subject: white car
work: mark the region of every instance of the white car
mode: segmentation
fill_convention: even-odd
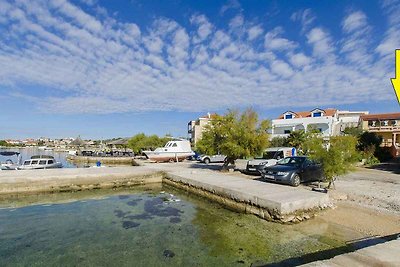
[[[296,156],[296,149],[293,147],[274,147],[266,149],[261,157],[257,157],[252,160],[247,161],[246,172],[249,173],[260,174],[261,170],[265,168],[266,167],[276,165],[277,161],[286,157],[292,156]]]
[[[208,156],[210,155],[204,155],[200,156],[200,161],[206,164],[213,163],[221,163],[225,161],[226,157],[225,155],[221,155],[220,154],[216,155]]]

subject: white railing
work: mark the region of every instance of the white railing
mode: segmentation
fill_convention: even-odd
[[[369,126],[369,131],[390,131],[399,130],[400,132],[400,126]]]

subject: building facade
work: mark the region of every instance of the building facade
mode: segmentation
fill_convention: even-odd
[[[390,148],[390,151],[393,157],[400,157],[400,113],[383,113],[381,114],[376,114],[364,115],[360,117],[361,124],[364,131],[374,132],[382,138],[382,142],[381,146]]]
[[[207,113],[207,115],[199,118],[197,120],[189,121],[188,126],[188,136],[190,141],[192,145],[195,145],[197,141],[201,139],[202,138],[202,134],[205,129],[205,126],[209,124],[210,121],[214,118],[215,118],[216,114],[213,114]]]
[[[310,111],[295,112],[291,111],[287,111],[280,115],[278,119],[272,120],[272,125],[271,138],[278,137],[288,137],[291,132],[301,130],[307,131],[311,128],[319,130],[325,138],[326,137],[340,135],[346,127],[355,127],[359,125],[360,116],[368,114],[368,111],[342,111],[335,109],[324,109],[316,108]]]

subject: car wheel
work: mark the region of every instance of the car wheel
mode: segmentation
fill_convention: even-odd
[[[301,182],[300,176],[298,174],[294,174],[291,180],[291,185],[295,187],[299,186]]]
[[[209,158],[205,158],[204,161],[205,164],[209,164],[210,163],[210,159]]]

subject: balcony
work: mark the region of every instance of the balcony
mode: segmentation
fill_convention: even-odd
[[[369,126],[369,131],[374,132],[389,132],[400,131],[400,126],[393,125],[391,126]]]

